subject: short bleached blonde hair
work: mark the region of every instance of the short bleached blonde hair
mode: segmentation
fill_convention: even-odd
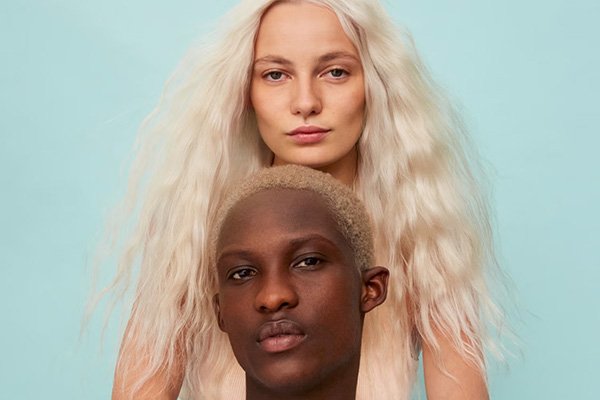
[[[263,169],[252,175],[240,185],[227,194],[226,199],[217,212],[215,223],[211,230],[209,252],[214,258],[220,232],[227,217],[237,204],[253,195],[266,190],[283,189],[312,192],[321,198],[337,226],[339,232],[343,236],[353,253],[355,263],[359,270],[365,270],[374,266],[374,258],[373,235],[369,218],[363,204],[351,189],[327,173],[297,165],[285,165]]]

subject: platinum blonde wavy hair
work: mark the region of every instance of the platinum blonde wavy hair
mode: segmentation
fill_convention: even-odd
[[[432,81],[416,53],[409,36],[397,30],[383,8],[374,0],[303,0],[332,9],[360,54],[364,71],[366,94],[365,127],[358,144],[359,164],[354,189],[369,211],[375,230],[376,262],[391,269],[388,301],[366,317],[358,392],[358,399],[371,398],[372,388],[377,387],[379,399],[408,399],[415,375],[417,338],[424,340],[435,350],[439,350],[436,331],[448,336],[462,355],[485,373],[483,349],[498,350],[485,329],[489,325],[502,328],[502,311],[496,307],[486,283],[487,271],[495,271],[488,212],[472,171],[478,169],[464,151],[468,148],[460,119]],[[186,361],[182,398],[231,399],[244,394],[243,374],[232,355],[225,335],[218,329],[211,303],[213,283],[207,249],[209,228],[228,188],[264,166],[270,165],[273,157],[260,138],[249,97],[254,41],[263,13],[278,0],[244,0],[226,16],[220,30],[201,47],[191,52],[167,85],[161,101],[142,127],[143,135],[123,209],[136,224],[127,234],[116,277],[107,290],[116,293],[116,299],[129,292],[133,294],[131,316],[125,340],[134,343],[140,357],[119,357],[121,370],[144,370],[137,388],[159,371],[171,371],[182,358]],[[135,275],[138,284],[130,284]]]

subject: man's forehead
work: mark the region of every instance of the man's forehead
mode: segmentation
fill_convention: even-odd
[[[277,225],[290,230],[301,229],[309,227],[319,229],[329,235],[340,236],[336,239],[346,242],[339,232],[338,225],[334,214],[323,197],[315,192],[308,190],[269,188],[252,194],[237,202],[227,215],[221,228],[220,238],[243,235],[255,233],[262,227]]]
[[[230,215],[235,214],[244,216],[250,216],[264,212],[276,216],[282,215],[284,216],[293,213],[298,213],[306,215],[317,212],[321,214],[329,215],[334,222],[335,219],[332,211],[322,196],[314,191],[302,189],[274,188],[268,188],[256,192],[237,202],[230,212]]]

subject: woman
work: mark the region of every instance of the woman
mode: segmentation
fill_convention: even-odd
[[[413,384],[418,356],[422,348],[426,390],[429,399],[487,399],[483,348],[495,348],[483,329],[486,323],[498,324],[502,316],[489,297],[483,268],[491,259],[489,222],[463,149],[463,137],[458,120],[428,77],[408,39],[404,43],[380,5],[370,0],[325,0],[297,1],[245,0],[229,14],[221,36],[185,63],[168,88],[163,100],[144,127],[150,133],[135,168],[130,199],[134,200],[142,181],[148,183],[138,221],[119,268],[113,287],[125,290],[135,264],[140,267],[133,309],[117,365],[113,398],[176,398],[181,389],[183,398],[233,398],[243,392],[242,377],[215,322],[211,308],[210,288],[213,283],[206,251],[206,234],[225,190],[263,166],[297,163],[325,171],[351,186],[366,204],[376,228],[377,264],[391,268],[389,301],[366,321],[357,399],[408,399]]]

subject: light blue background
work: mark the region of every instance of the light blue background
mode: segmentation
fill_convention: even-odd
[[[2,308],[0,336],[0,399],[104,399],[109,397],[117,339],[114,325],[109,327],[103,352],[100,347],[100,317],[94,319],[88,332],[79,339],[79,328],[89,288],[90,258],[109,208],[123,193],[126,167],[137,126],[157,101],[162,85],[188,47],[232,4],[233,0],[219,2],[174,0],[169,2],[50,0],[4,2],[0,7],[0,303]],[[410,29],[423,56],[437,80],[459,101],[484,159],[494,168],[493,183],[501,263],[514,279],[524,311],[522,324],[516,326],[523,343],[523,356],[512,360],[508,371],[492,366],[491,389],[494,399],[597,399],[600,392],[600,311],[600,211],[600,137],[600,51],[600,3],[594,0],[500,1],[475,0],[429,1],[388,1],[386,5],[396,20]]]

